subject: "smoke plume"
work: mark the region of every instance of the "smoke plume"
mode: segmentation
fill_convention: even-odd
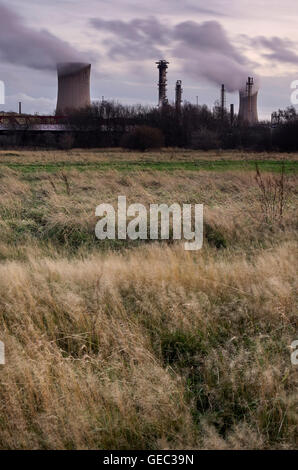
[[[262,55],[271,61],[282,62],[287,63],[298,64],[298,55],[292,51],[296,49],[296,44],[289,40],[277,37],[267,38],[263,36],[259,36],[252,39],[251,42],[254,47],[262,47],[271,51]]]
[[[95,18],[90,20],[91,25],[96,29],[106,31],[115,37],[104,40],[104,44],[108,50],[108,55],[113,59],[124,57],[131,60],[141,60],[145,58],[151,59],[155,59],[162,55],[162,47],[166,45],[169,41],[171,36],[171,29],[157,20],[154,16],[144,19],[134,19],[128,22],[120,20],[104,20]]]
[[[46,30],[35,30],[27,26],[19,15],[8,8],[0,4],[0,60],[4,62],[21,65],[40,70],[47,69],[55,69],[57,62],[74,61],[78,62],[82,60],[79,53],[66,42],[61,40]]]
[[[232,92],[242,87],[251,71],[251,66],[245,56],[238,51],[232,44],[222,26],[217,21],[208,21],[200,24],[192,21],[188,21],[176,25],[174,29],[174,38],[178,41],[173,50],[174,55],[182,61],[184,70],[188,72],[193,78],[202,77],[217,84],[224,83],[227,90]]]
[[[108,49],[108,55],[112,58],[123,58],[131,60],[157,59],[165,56],[178,58],[184,74],[196,79],[204,78],[216,84],[224,83],[228,91],[235,91],[242,87],[245,83],[248,75],[252,74],[252,66],[244,55],[234,47],[220,23],[216,21],[210,21],[199,23],[192,21],[182,22],[174,26],[165,25],[153,16],[146,19],[135,19],[129,22],[121,21],[108,21],[94,18],[90,20],[92,26],[98,30],[108,32],[112,36],[103,42]]]

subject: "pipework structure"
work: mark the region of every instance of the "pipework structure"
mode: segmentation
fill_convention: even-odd
[[[181,112],[182,98],[182,93],[183,91],[182,86],[182,82],[181,80],[177,80],[176,82],[175,95],[175,104],[176,112],[179,113]]]
[[[257,105],[258,91],[254,84],[254,80],[252,77],[248,77],[248,80],[246,84],[246,89],[240,90],[239,95],[240,99],[239,112],[239,121],[241,124],[252,125],[256,124],[258,121],[258,114]]]
[[[169,62],[165,60],[159,60],[157,63],[156,61],[157,67],[159,70],[159,81],[158,85],[159,89],[159,96],[158,103],[159,107],[163,107],[164,105],[168,104],[167,95],[167,70]]]
[[[91,105],[90,95],[90,80],[91,66],[90,64],[69,62],[70,63],[60,63],[57,65],[58,83],[58,92],[56,112],[57,115],[62,115],[70,111],[78,110]]]

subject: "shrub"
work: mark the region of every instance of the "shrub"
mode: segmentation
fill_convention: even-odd
[[[56,133],[48,132],[46,133],[45,133],[43,137],[44,139],[43,145],[44,145],[47,147],[51,147],[55,148],[57,145],[57,138],[55,134]],[[60,137],[61,139],[61,136]]]
[[[162,355],[164,362],[172,365],[176,363],[180,367],[193,366],[195,362],[194,356],[201,354],[205,354],[206,352],[205,348],[201,340],[201,336],[197,332],[192,334],[187,332],[177,330],[173,332],[165,331],[161,337],[161,345]]]
[[[121,140],[121,146],[127,149],[144,151],[150,149],[158,149],[164,145],[164,137],[162,133],[159,129],[146,126],[138,126],[132,131],[126,134],[124,134]]]
[[[255,179],[260,192],[259,193],[259,200],[262,214],[265,222],[271,224],[275,222],[282,224],[285,207],[288,197],[288,190],[285,178],[285,166],[283,162],[281,172],[279,176],[265,175],[261,175],[258,164],[256,164],[256,172]]]
[[[219,249],[220,248],[226,248],[227,244],[226,240],[224,236],[220,231],[215,229],[208,224],[206,223],[204,228],[205,230],[205,235],[207,240],[210,245],[214,246]]]
[[[66,134],[62,134],[59,139],[59,148],[64,150],[71,149],[74,145],[74,138],[73,134],[69,133],[64,133]]]
[[[278,148],[281,151],[286,152],[290,152],[297,151],[298,147],[297,137],[298,125],[298,120],[294,120],[286,123],[274,129],[273,136],[273,142],[274,146]]]
[[[216,149],[220,148],[221,145],[218,133],[214,131],[210,130],[206,128],[203,128],[198,131],[193,132],[191,138],[191,147],[195,149],[207,150]]]

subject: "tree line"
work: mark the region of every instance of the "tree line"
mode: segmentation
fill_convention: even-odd
[[[204,150],[215,149],[243,149],[259,151],[298,151],[298,117],[295,107],[290,107],[283,111],[279,109],[278,113],[283,117],[273,127],[270,121],[263,121],[254,126],[240,125],[236,115],[231,120],[231,115],[216,105],[212,110],[205,105],[194,105],[190,103],[184,103],[178,111],[175,106],[167,105],[161,108],[138,105],[134,106],[125,106],[119,103],[103,101],[93,103],[91,107],[67,115],[66,121],[76,135],[76,143],[80,146],[120,146],[144,150],[140,141],[142,133],[149,149],[151,138],[152,147],[162,146],[200,149]]]
[[[91,106],[75,112],[68,112],[59,122],[64,128],[64,132],[34,132],[29,127],[22,131],[11,129],[11,135],[0,135],[0,145],[8,147],[10,140],[14,146],[37,146],[67,148],[76,147],[123,147],[129,149],[143,150],[161,147],[175,147],[207,150],[218,149],[240,149],[256,151],[298,151],[298,115],[295,108],[291,107],[274,113],[272,122],[267,121],[261,122],[254,126],[242,125],[238,122],[237,115],[233,117],[225,110],[223,111],[217,103],[212,110],[205,105],[195,105],[185,102],[179,109],[171,105],[166,105],[161,108],[140,105],[126,106],[116,102],[102,101],[94,102]]]

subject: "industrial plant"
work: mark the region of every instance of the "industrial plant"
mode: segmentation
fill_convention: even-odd
[[[63,115],[69,111],[87,107],[91,105],[90,94],[90,81],[91,65],[82,63],[62,63],[57,65],[58,81],[58,92],[56,112],[57,115]]]
[[[212,110],[198,100],[195,105],[183,100],[183,84],[181,77],[175,80],[175,87],[172,91],[173,101],[168,96],[168,73],[170,62],[164,59],[155,62],[158,70],[157,96],[156,105],[151,107],[139,106],[124,106],[116,102],[103,100],[92,103],[90,95],[91,63],[66,62],[57,64],[57,100],[55,112],[51,116],[22,114],[22,104],[19,102],[19,113],[0,113],[0,145],[35,146],[59,146],[61,141],[66,140],[76,146],[121,146],[124,137],[139,126],[157,127],[165,137],[165,146],[209,147],[213,145],[232,146],[242,146],[242,141],[236,133],[245,133],[245,129],[253,128],[258,122],[258,113],[257,104],[258,90],[253,77],[248,77],[247,82],[239,92],[239,112],[236,114],[234,103],[227,103],[227,87],[223,82],[219,88],[219,97]],[[209,136],[206,144],[206,129]],[[267,128],[269,133],[270,124]]]
[[[246,88],[244,90],[240,90],[239,95],[240,99],[239,112],[238,119],[241,124],[246,124],[253,125],[257,123],[258,121],[257,100],[258,96],[258,91],[255,87],[254,83],[254,79],[252,77],[248,77],[248,80],[246,84]]]
[[[159,82],[158,84],[159,94],[158,102],[159,108],[168,104],[167,93],[167,70],[169,62],[165,60],[161,60],[157,62],[156,61],[157,67],[159,70]]]
[[[91,106],[90,88],[91,64],[85,63],[67,62],[57,64],[58,89],[57,94],[56,116],[66,116],[72,112]],[[255,125],[258,121],[257,101],[258,91],[251,76],[249,77],[245,87],[239,91],[239,107],[238,122],[242,125]],[[167,95],[167,74],[169,62],[163,59],[156,62],[159,73],[158,90],[158,107],[161,109],[170,104]],[[0,130],[5,130],[5,123],[9,128],[9,122],[13,122],[16,130],[18,122],[22,128],[20,119],[14,114],[11,118],[5,112],[0,118]],[[175,90],[175,108],[178,113],[181,111],[182,101],[182,80],[177,80]],[[223,117],[226,109],[226,91],[225,86],[223,83],[221,87],[220,109]],[[41,125],[45,126],[46,116],[40,117],[34,116],[36,127]],[[231,123],[235,123],[234,104],[230,104],[230,117]],[[19,114],[26,120],[26,125],[28,125],[28,115],[22,115],[21,104],[19,102]],[[49,125],[54,123],[52,115],[50,121]],[[33,125],[32,116],[30,121]],[[42,130],[47,130],[44,126]]]

